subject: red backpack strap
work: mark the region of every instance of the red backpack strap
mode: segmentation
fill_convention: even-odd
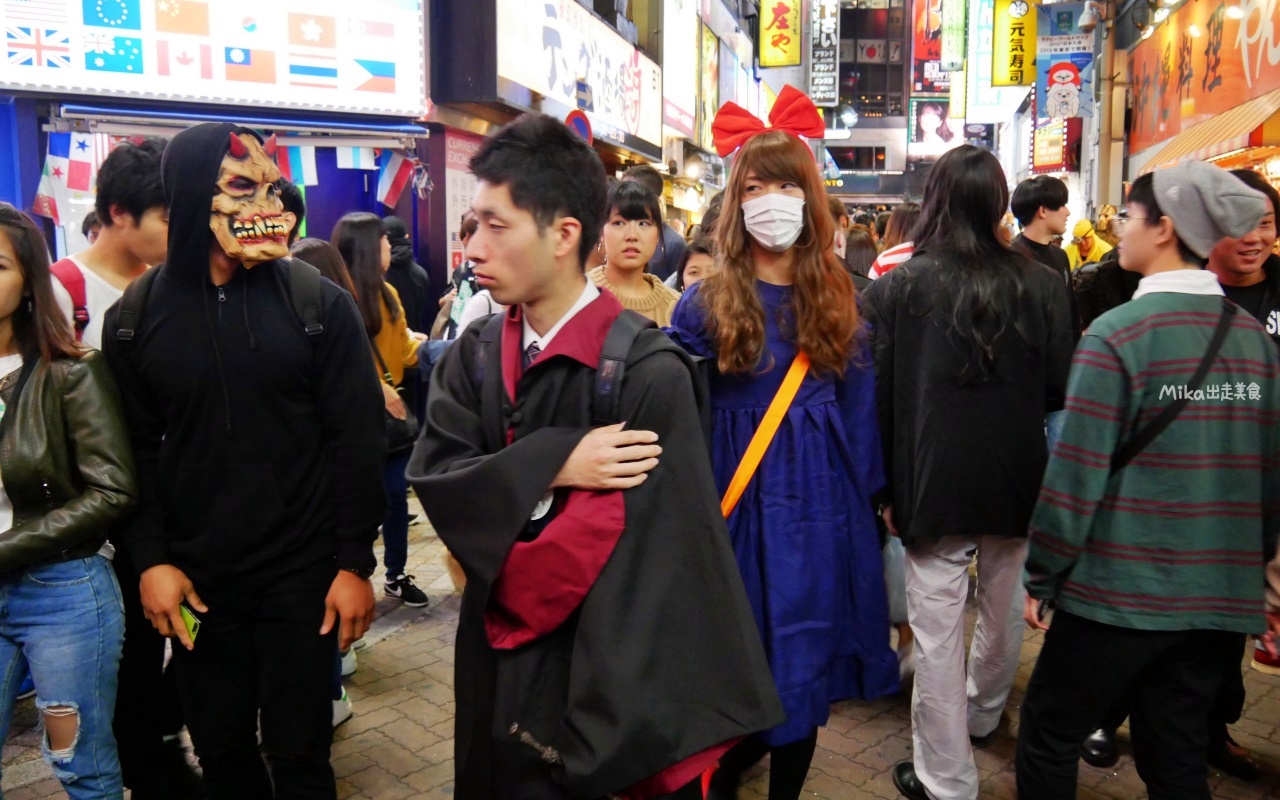
[[[85,279],[82,270],[69,258],[64,258],[54,263],[51,267],[51,272],[62,284],[70,296],[73,307],[73,323],[77,342],[82,341],[84,332],[90,319],[87,307],[87,300]]]

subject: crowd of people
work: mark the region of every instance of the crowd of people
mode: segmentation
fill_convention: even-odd
[[[1258,175],[1191,161],[1136,179],[1122,211],[1077,224],[1066,250],[1067,186],[1042,175],[1013,188],[991,152],[961,145],[933,165],[921,199],[868,218],[828,199],[805,135],[823,126],[807,97],[785,89],[767,127],[737,115],[712,127],[733,160],[726,187],[688,241],[665,220],[658,172],[637,166],[611,182],[593,150],[555,118],[528,113],[489,138],[470,164],[478,189],[460,230],[466,257],[437,303],[402,220],[348,213],[326,239],[297,237],[306,208],[256,132],[219,122],[120,146],[101,165],[90,248],[51,265],[42,231],[17,209],[0,204],[0,658],[0,734],[29,671],[45,731],[44,754],[71,797],[336,798],[331,731],[353,712],[342,683],[374,611],[375,539],[383,537],[383,594],[420,608],[430,601],[406,571],[410,486],[447,549],[463,596],[455,652],[455,795],[463,799],[736,798],[745,772],[769,755],[769,800],[799,798],[831,703],[911,692],[913,758],[892,768],[893,784],[911,800],[975,800],[980,786],[974,755],[999,729],[1028,627],[1046,632],[1021,713],[1015,762],[1021,798],[1075,798],[1078,762],[1114,764],[1116,729],[1129,718],[1136,762],[1152,797],[1208,797],[1208,764],[1251,778],[1258,766],[1229,736],[1245,702],[1241,659],[1280,674],[1280,560],[1274,560],[1280,505],[1280,256],[1275,255],[1280,195]],[[975,560],[977,625],[966,657],[964,615]],[[187,728],[201,769],[190,770],[178,735]]]

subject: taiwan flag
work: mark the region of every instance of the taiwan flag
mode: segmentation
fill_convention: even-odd
[[[275,55],[274,51],[227,47],[225,51],[226,75],[227,79],[242,82],[277,83]]]
[[[396,71],[394,62],[379,61],[356,59],[355,63],[363,69],[369,76],[367,80],[356,86],[357,90],[366,91],[392,93],[396,91],[395,81]]]

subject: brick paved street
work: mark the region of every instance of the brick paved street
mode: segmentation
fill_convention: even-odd
[[[426,523],[410,528],[410,569],[434,601],[429,609],[410,609],[380,599],[377,620],[359,654],[359,671],[347,681],[357,714],[337,730],[332,759],[338,776],[338,796],[344,800],[386,800],[452,798],[452,643],[459,605],[441,561],[442,548]],[[847,703],[836,707],[828,727],[820,733],[818,749],[806,788],[806,798],[898,798],[888,774],[892,765],[910,755],[909,709],[905,697],[871,703]],[[1237,800],[1280,798],[1280,680],[1246,670],[1249,703],[1234,736],[1258,757],[1266,774],[1254,785],[1216,774],[1212,777],[1213,797]],[[3,789],[6,800],[66,797],[39,757],[33,701],[20,703],[13,730],[4,747]],[[1014,798],[1012,762],[1018,706],[1041,641],[1034,635],[1024,643],[1021,668],[999,737],[977,756],[984,798]],[[1145,797],[1125,740],[1125,756],[1114,770],[1098,770],[1082,765],[1080,798],[1134,800]],[[743,793],[744,800],[764,800],[766,787],[761,767]]]

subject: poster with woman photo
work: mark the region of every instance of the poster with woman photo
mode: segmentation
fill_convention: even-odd
[[[952,148],[964,143],[964,120],[950,118],[950,100],[946,98],[913,98],[910,102],[909,109],[908,130],[909,134],[908,155],[938,155]]]

